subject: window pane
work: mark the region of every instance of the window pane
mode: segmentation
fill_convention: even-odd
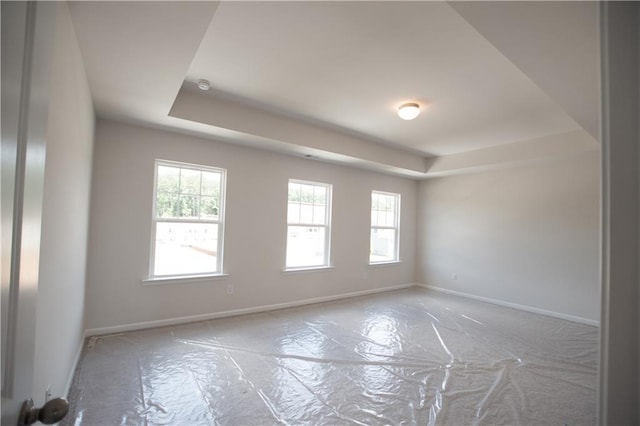
[[[288,190],[288,200],[292,202],[300,202],[301,198],[300,189],[301,185],[297,183],[289,183]]]
[[[301,184],[300,187],[300,193],[301,201],[307,203],[313,203],[314,197],[314,185],[305,184]]]
[[[370,262],[398,261],[398,234],[399,194],[386,194],[373,191],[372,196],[371,224],[370,249]],[[388,227],[393,229],[380,229]]]
[[[184,195],[179,196],[179,217],[186,218],[198,218],[199,212],[199,196]]]
[[[379,194],[378,197],[378,209],[386,211],[389,211],[393,209],[393,196],[383,195]]]
[[[201,194],[203,195],[212,196],[219,199],[220,186],[221,182],[221,174],[212,172],[202,172],[202,181]]]
[[[169,223],[161,222],[156,224],[156,236],[154,270],[153,276],[210,273],[217,272],[218,224]]]
[[[206,197],[204,196],[200,198],[200,217],[203,218],[217,220],[219,219],[219,214],[218,197]]]
[[[328,264],[326,257],[326,247],[329,234],[327,214],[327,209],[330,203],[330,185],[290,181],[288,188],[288,225],[286,268],[324,266]]]
[[[309,224],[313,223],[313,207],[311,204],[305,203],[300,205],[300,223]]]
[[[325,223],[326,215],[326,209],[325,205],[314,205],[313,208],[313,224],[318,224],[323,225],[327,223]]]
[[[287,267],[323,266],[326,265],[325,256],[325,227],[312,227],[288,226],[287,251],[286,263]]]
[[[396,260],[395,235],[396,231],[393,229],[374,229],[371,229],[370,248],[370,262],[377,262],[392,261]]]
[[[295,203],[289,202],[288,205],[288,213],[287,217],[288,223],[300,223],[300,205],[299,203]]]
[[[167,164],[157,161],[156,171],[155,205],[154,229],[156,237],[154,243],[154,258],[150,260],[153,264],[151,276],[159,276],[186,275],[208,273],[219,273],[221,268],[218,251],[222,237],[217,235],[223,228],[221,221],[223,216],[224,170],[193,165]],[[189,223],[182,222],[186,219]]]
[[[200,194],[201,172],[197,170],[185,169],[181,169],[180,190],[181,194]]]
[[[393,204],[392,197],[388,196],[382,196],[383,205],[382,209],[386,211],[388,211],[392,210],[393,207],[392,206]]]
[[[372,193],[372,210],[378,210],[379,208],[379,195],[375,193]]]
[[[392,227],[395,226],[394,215],[393,211],[388,211],[384,212],[384,218],[385,218],[383,226],[388,226]]]
[[[319,186],[315,186],[314,189],[314,201],[313,199],[314,204],[319,205],[325,205],[326,203],[326,194],[327,188],[325,187]]]
[[[170,192],[175,193],[179,192],[179,180],[180,170],[179,168],[164,166],[158,166],[157,179],[157,192]]]
[[[179,196],[176,194],[158,193],[156,199],[156,217],[161,218],[174,218],[179,217]]]

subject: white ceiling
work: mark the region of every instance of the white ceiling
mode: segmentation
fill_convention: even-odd
[[[565,133],[579,134],[586,146],[597,146],[572,117],[446,2],[265,2],[92,2],[71,4],[72,14],[98,115],[193,133],[210,138],[296,154],[312,153],[316,157],[415,177],[428,176],[429,163],[425,157],[471,154],[502,145],[527,142]],[[401,121],[394,113],[398,105],[406,101],[417,101],[424,111],[415,121]],[[194,82],[202,78],[210,80],[213,89],[207,93],[194,90]],[[556,22],[556,27],[568,32],[577,27],[570,22]],[[597,31],[583,24],[579,31]],[[582,62],[593,59],[583,55]]]
[[[577,127],[573,120],[479,34],[446,3],[428,2],[229,2],[220,4],[187,74],[187,80],[208,79],[216,89],[267,105],[346,128],[433,155],[445,155],[567,131]],[[400,120],[394,112],[400,103],[416,100],[423,106],[424,113],[411,123]]]

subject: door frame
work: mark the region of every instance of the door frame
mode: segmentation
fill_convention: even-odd
[[[0,12],[2,23],[2,255],[2,424],[15,424],[23,401],[33,396],[33,372],[35,352],[37,302],[46,146],[49,99],[49,85],[56,7],[56,2],[2,2]]]

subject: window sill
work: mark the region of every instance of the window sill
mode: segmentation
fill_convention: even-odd
[[[369,266],[375,267],[376,266],[383,266],[387,265],[389,266],[394,265],[398,265],[402,263],[402,261],[398,260],[396,260],[394,261],[373,262],[369,262],[368,265]]]
[[[141,280],[142,285],[145,286],[166,285],[173,284],[179,284],[195,282],[201,282],[228,278],[230,274],[220,274],[195,275],[185,276],[154,277]]]
[[[289,268],[282,270],[283,275],[284,274],[294,274],[298,273],[315,272],[319,272],[331,270],[335,268],[334,266],[320,266],[318,267],[309,267],[293,268]]]

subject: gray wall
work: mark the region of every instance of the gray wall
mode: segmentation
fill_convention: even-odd
[[[92,333],[117,330],[119,326],[160,321],[330,296],[413,283],[415,267],[416,181],[258,150],[157,130],[99,120],[96,131],[87,288],[86,327]],[[155,158],[227,168],[226,229],[225,233],[224,272],[230,274],[229,278],[165,285],[144,286],[140,281],[148,276],[149,263],[154,164]],[[333,270],[282,274],[285,259],[287,184],[289,177],[333,184],[332,255]],[[402,197],[400,264],[368,267],[370,212],[370,194],[373,189],[400,193]],[[234,294],[227,295],[228,284],[235,286]]]
[[[568,158],[481,173],[425,180],[419,185],[418,254],[418,281],[427,285],[523,306],[571,318],[594,322],[599,320],[599,151],[593,151]]]
[[[53,396],[65,395],[84,336],[83,317],[84,311],[85,280],[94,120],[93,106],[76,38],[66,3],[59,3],[57,7],[56,30],[54,40],[46,156],[38,298],[36,333],[36,356],[34,370],[34,399],[38,404],[43,403],[46,389],[50,384]]]
[[[602,77],[603,97],[602,101],[603,171],[602,282],[602,315],[600,361],[599,424],[640,424],[640,311],[640,243],[639,239],[640,215],[640,130],[638,126],[640,111],[640,84],[639,80],[640,42],[640,7],[637,2],[601,2],[600,7],[601,17]]]

